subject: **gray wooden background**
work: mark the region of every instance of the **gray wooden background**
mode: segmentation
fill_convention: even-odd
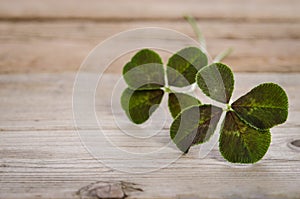
[[[0,169],[0,198],[99,198],[103,197],[130,198],[300,198],[300,136],[299,132],[300,106],[299,99],[300,73],[300,0],[239,0],[211,1],[181,0],[168,1],[156,0],[90,0],[86,1],[74,0],[0,0]],[[194,37],[191,27],[181,17],[186,14],[194,15],[206,38],[209,52],[213,56],[228,47],[233,47],[235,52],[223,61],[232,67],[236,74],[236,90],[234,98],[246,92],[256,84],[266,81],[272,81],[281,85],[288,92],[290,103],[290,111],[288,120],[285,124],[272,129],[272,143],[264,159],[255,165],[241,166],[229,164],[221,157],[217,145],[204,159],[200,159],[196,148],[167,167],[149,173],[135,174],[120,171],[106,166],[92,157],[81,143],[73,122],[72,105],[72,94],[75,75],[82,61],[95,45],[112,35],[128,29],[152,26],[174,29]],[[147,142],[132,141],[120,136],[112,125],[112,114],[99,110],[103,117],[107,118],[104,122],[113,139],[125,149],[149,150],[159,145]],[[114,64],[105,78],[113,82],[119,77],[122,66],[126,59]],[[158,163],[169,158],[170,154],[164,154],[148,165],[149,169],[156,168]],[[167,129],[161,136],[162,140],[169,141]],[[98,97],[113,89],[110,84]]]

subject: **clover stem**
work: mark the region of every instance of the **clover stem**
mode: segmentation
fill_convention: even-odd
[[[222,61],[222,60],[228,56],[233,52],[233,47],[232,49],[231,47],[223,51],[216,56],[213,61],[214,63]]]
[[[194,83],[190,86],[192,87],[186,92],[194,92],[197,87],[196,83]]]
[[[187,20],[187,21],[192,27],[194,31],[194,33],[195,33],[200,44],[204,51],[206,51],[206,42],[204,37],[198,26],[196,21],[195,18],[189,15],[183,17]]]
[[[232,111],[233,110],[230,104],[226,104],[226,108],[223,110],[227,112],[229,111]]]
[[[164,87],[164,91],[168,93],[171,93],[173,91],[168,87]]]

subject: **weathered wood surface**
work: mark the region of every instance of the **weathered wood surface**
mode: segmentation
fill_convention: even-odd
[[[154,26],[174,29],[194,37],[190,26],[181,18],[185,14],[190,14],[196,17],[203,32],[207,39],[208,49],[212,56],[229,47],[234,47],[234,52],[225,62],[232,66],[235,71],[252,72],[300,72],[300,44],[299,40],[300,30],[300,15],[298,10],[300,6],[300,1],[296,0],[262,0],[246,1],[234,0],[220,1],[216,0],[208,1],[183,1],[179,0],[171,1],[149,1],[129,0],[105,1],[91,0],[87,1],[73,0],[60,1],[56,0],[0,0],[0,73],[27,73],[76,71],[82,61],[93,47],[108,37],[125,30],[136,28]],[[118,71],[121,67],[115,67]]]
[[[94,198],[90,195],[106,196],[108,189],[113,190],[114,197],[122,197],[126,194],[130,198],[300,198],[300,151],[298,147],[291,145],[291,141],[300,140],[299,127],[300,110],[299,97],[300,74],[276,74],[272,73],[258,74],[251,74],[245,73],[236,75],[236,91],[233,99],[246,92],[258,83],[269,81],[277,82],[285,88],[288,94],[290,102],[290,111],[288,120],[285,124],[272,129],[272,143],[266,155],[259,163],[248,166],[240,166],[227,163],[221,156],[216,145],[204,160],[199,158],[197,146],[187,155],[181,157],[173,163],[164,168],[149,173],[133,174],[119,171],[106,166],[91,156],[83,146],[75,129],[72,111],[72,96],[73,84],[75,77],[75,73],[67,73],[63,74],[0,74],[0,111],[0,198],[78,198],[83,197]],[[156,141],[144,139],[136,140],[125,135],[121,135],[115,125],[110,109],[100,100],[108,96],[119,76],[106,74],[103,79],[111,84],[105,84],[105,89],[96,94],[96,101],[97,113],[103,117],[104,129],[110,136],[122,149],[137,152],[149,151],[161,146],[162,142],[169,142],[169,137],[167,125]],[[180,152],[171,148],[170,152],[158,157],[150,163],[145,160],[141,159],[135,163],[137,167],[141,166],[151,169],[156,169],[159,163],[169,159]],[[103,161],[120,161],[110,157]],[[85,127],[88,132],[92,127]],[[99,142],[100,146],[105,142]],[[129,165],[123,165],[125,169]],[[127,161],[125,156],[123,161]]]
[[[79,0],[71,0],[59,1],[45,0],[41,1],[37,0],[28,0],[25,2],[21,0],[1,0],[1,18],[13,18],[22,20],[24,18],[36,19],[37,18],[47,19],[52,18],[72,18],[105,20],[109,19],[116,20],[125,20],[130,19],[134,20],[153,19],[172,19],[176,20],[182,17],[183,14],[191,14],[197,17],[206,19],[235,19],[239,20],[244,19],[251,20],[261,20],[296,21],[300,19],[300,15],[298,11],[299,2],[296,0],[288,0],[284,2],[279,0],[256,0],[250,1],[228,0],[224,2],[216,0],[204,1],[191,0],[184,2],[179,0],[169,1],[164,1],[156,0],[152,1],[126,0],[115,0],[113,3],[108,0],[96,1],[98,0],[89,0],[84,3]]]
[[[86,1],[76,0],[0,0],[0,143],[0,198],[92,198],[112,196],[118,198],[124,197],[137,198],[299,198],[300,174],[300,152],[299,147],[300,106],[299,102],[300,68],[300,23],[299,0],[258,0],[246,1],[236,0],[184,1],[180,0],[168,1],[154,0],[150,1],[130,0],[90,0]],[[209,53],[213,56],[228,47],[234,47],[234,53],[224,61],[236,71],[245,72],[274,72],[253,74],[245,73],[237,75],[235,99],[258,83],[269,81],[277,82],[285,88],[290,98],[290,112],[288,120],[285,124],[272,129],[272,145],[263,160],[253,166],[238,166],[227,163],[221,156],[217,146],[203,159],[198,158],[198,148],[193,149],[189,154],[180,158],[166,167],[150,173],[133,174],[119,171],[100,162],[91,155],[82,144],[73,121],[72,104],[72,91],[75,74],[84,58],[99,43],[112,35],[129,29],[153,26],[173,29],[194,37],[191,27],[181,17],[187,14],[195,16],[207,40]],[[144,139],[135,139],[120,132],[114,122],[114,118],[110,111],[110,103],[96,100],[97,117],[103,118],[103,130],[121,149],[133,152],[149,152],[169,142],[168,125],[152,140]],[[167,162],[180,153],[172,146],[167,148],[168,152],[156,158],[136,161],[136,164],[119,164],[130,160],[127,156],[117,159],[113,159],[118,156],[105,157],[102,162],[116,162],[119,169],[156,169],[162,163]],[[118,77],[114,75],[106,75],[105,79],[112,82],[104,89],[97,92],[96,99],[108,96]],[[123,65],[129,59],[128,55],[113,63],[108,72],[119,73]],[[97,127],[88,125],[80,128],[87,131],[97,131]],[[112,148],[104,148],[109,156]],[[105,141],[100,140],[98,145],[105,146]],[[297,72],[295,73],[280,74],[276,72]]]

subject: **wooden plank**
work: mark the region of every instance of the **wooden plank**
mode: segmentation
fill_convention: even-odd
[[[7,114],[0,114],[0,126],[1,130],[46,130],[50,129],[57,130],[72,130],[74,127],[72,111],[72,98],[73,84],[75,80],[75,73],[70,73],[66,74],[18,74],[0,75],[0,109]],[[300,83],[299,74],[281,74],[271,73],[260,74],[244,73],[242,74],[237,74],[235,78],[235,91],[233,94],[233,99],[237,99],[242,94],[246,93],[259,83],[268,82],[275,82],[285,88],[290,99],[290,108],[296,113],[289,115],[292,123],[286,122],[291,125],[297,122],[297,115],[300,110],[300,103],[296,100],[300,98],[300,94],[297,90]],[[108,92],[112,90],[119,80],[119,75],[106,74],[103,83],[106,83],[106,89],[97,90],[96,95],[97,99],[104,99],[100,97],[103,93],[108,97],[111,93]],[[101,108],[105,105],[104,100],[97,100],[97,107]],[[205,97],[200,95],[201,101],[205,102]],[[25,93],[30,91],[30,95]],[[104,119],[108,121],[111,119]]]
[[[107,22],[87,22],[46,22],[42,23],[36,22],[17,23],[5,22],[0,22],[0,40],[1,44],[0,55],[0,73],[27,73],[76,71],[85,57],[97,44],[115,34],[132,28],[157,26],[155,27],[170,28],[182,32],[190,36],[194,37],[191,27],[185,22],[158,22],[154,21],[142,22],[111,23]],[[229,47],[234,47],[234,52],[225,62],[232,66],[235,71],[250,72],[300,72],[300,58],[298,55],[300,48],[299,38],[300,32],[300,26],[296,23],[247,23],[215,22],[199,21],[199,24],[207,38],[208,50],[213,57],[221,51]],[[111,67],[111,72],[120,72],[124,59],[113,63]]]
[[[0,28],[1,32],[0,39],[4,41],[7,40],[26,40],[59,39],[63,40],[70,39],[76,39],[79,41],[86,41],[92,42],[98,40],[102,40],[117,33],[131,29],[146,27],[158,27],[172,29],[186,34],[190,36],[194,36],[191,26],[185,21],[172,21],[170,22],[150,20],[152,21],[105,22],[95,22],[91,21],[87,22],[81,22],[76,20],[67,22],[62,20],[63,21],[51,22],[18,22],[2,21],[0,24]],[[197,22],[206,39],[242,39],[248,40],[263,39],[300,39],[299,33],[300,33],[299,23],[288,22],[284,23],[270,22],[251,22],[247,23],[226,21],[227,22],[217,21],[208,21],[199,19]]]
[[[73,84],[75,80],[75,73],[70,73],[66,74],[16,74],[0,75],[0,109],[7,114],[0,114],[0,126],[1,130],[46,130],[50,129],[55,130],[72,130],[74,127],[72,111],[72,98]],[[299,74],[287,74],[265,73],[266,74],[244,73],[240,74],[238,73],[235,78],[235,91],[233,94],[233,99],[237,99],[242,94],[244,94],[260,83],[267,82],[275,82],[285,88],[290,99],[290,108],[296,115],[291,114],[290,119],[287,123],[291,125],[297,122],[297,115],[300,110],[300,104],[297,99],[300,97],[300,94],[297,90],[300,83]],[[105,90],[98,88],[96,95],[97,99],[103,99],[102,94],[109,96],[111,91],[117,83],[119,79],[119,75],[113,74],[106,74],[103,82],[106,85]],[[100,109],[108,103],[103,100],[96,100],[100,112],[104,110]],[[200,95],[201,101],[205,102],[205,97]],[[30,91],[30,95],[25,93]],[[108,117],[106,121],[111,120]]]
[[[299,92],[300,74],[248,74],[250,73],[236,74],[236,90],[234,98],[246,92],[258,83],[273,81],[283,86],[289,95],[290,107],[289,119],[285,124],[272,129],[272,144],[264,159],[257,164],[246,166],[229,164],[221,156],[216,145],[205,159],[198,158],[199,151],[197,147],[192,149],[189,154],[181,157],[173,163],[164,168],[149,173],[133,174],[119,171],[102,163],[120,161],[111,156],[99,162],[88,153],[81,143],[72,120],[72,91],[75,73],[66,74],[0,74],[0,109],[2,113],[0,119],[0,198],[78,198],[82,197],[95,198],[90,194],[103,194],[103,189],[114,187],[114,194],[127,194],[129,198],[297,198],[300,194],[299,188],[300,180],[300,159],[299,148],[290,146],[291,140],[300,140],[299,133],[299,119],[300,115]],[[97,101],[97,113],[104,117],[105,131],[115,143],[124,150],[135,151],[147,151],[152,150],[169,141],[167,128],[152,141],[142,140],[138,141],[120,133],[113,122],[112,114],[104,110],[110,110],[101,100]],[[144,165],[143,161],[149,164],[144,168],[155,169],[161,162],[165,162],[174,157],[173,155],[180,154],[177,150],[170,148],[170,152],[156,157],[149,163],[147,160],[137,161],[135,166]],[[106,74],[103,78],[103,82],[112,82],[105,85],[105,89],[97,92],[96,99],[105,98],[110,92],[120,77],[117,75]],[[85,131],[92,131],[94,129],[86,126]],[[102,140],[97,143],[101,145],[106,142]],[[126,156],[122,161],[126,162]],[[124,168],[129,167],[125,163]]]
[[[281,0],[261,0],[250,1],[228,0],[224,2],[216,0],[206,1],[199,1],[195,0],[185,1],[175,0],[171,2],[155,0],[150,1],[128,0],[118,0],[114,1],[104,0],[100,1],[94,0],[85,1],[75,0],[68,0],[62,1],[54,0],[45,0],[41,1],[37,0],[0,0],[0,18],[4,19],[21,20],[40,20],[67,19],[110,20],[145,20],[149,19],[166,20],[177,20],[185,14],[191,14],[202,19],[212,19],[257,21],[261,20],[270,21],[298,21],[300,17],[298,10],[299,6],[299,1],[295,0],[279,1]]]

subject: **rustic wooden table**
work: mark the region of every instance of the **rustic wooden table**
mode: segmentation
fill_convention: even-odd
[[[91,0],[83,2],[78,0],[55,1],[49,0],[0,0],[0,108],[1,112],[0,119],[0,198],[97,198],[101,197],[132,198],[300,198],[300,136],[299,131],[300,105],[299,101],[300,71],[300,22],[300,2],[296,0],[258,0],[250,1],[230,0],[222,2],[216,0],[206,1],[143,1],[133,0],[101,1]],[[155,26],[174,29],[192,36],[192,30],[182,18],[183,13],[195,15],[207,39],[208,49],[212,56],[228,47],[234,47],[234,53],[224,61],[236,71],[236,89],[234,99],[259,83],[272,81],[281,85],[288,93],[290,104],[289,117],[286,123],[272,129],[272,143],[264,159],[254,165],[246,166],[230,164],[223,160],[216,145],[204,159],[199,158],[197,146],[187,155],[181,157],[166,167],[159,169],[161,163],[180,153],[174,149],[145,164],[141,161],[133,165],[122,165],[128,161],[127,157],[117,159],[121,163],[115,167],[107,166],[106,162],[114,162],[113,155],[109,157],[105,156],[100,162],[90,154],[82,143],[73,120],[72,93],[76,73],[83,59],[94,46],[108,37],[123,30],[140,27]],[[108,103],[96,102],[97,114],[102,116],[105,130],[122,149],[148,151],[164,143],[132,140],[120,135],[115,128],[112,115],[106,108],[110,108]],[[107,96],[115,82],[120,76],[121,64],[127,59],[112,64],[112,69],[105,74],[103,78],[113,83],[107,84],[104,91],[96,95],[96,99]],[[120,171],[121,168],[133,170],[138,166],[156,171],[136,174]],[[159,135],[162,142],[169,142],[167,125],[165,131]],[[87,126],[80,130],[94,130]],[[102,150],[109,152],[109,147]]]

